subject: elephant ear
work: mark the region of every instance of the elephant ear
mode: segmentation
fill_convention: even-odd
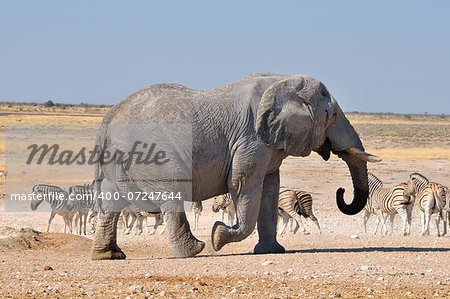
[[[256,131],[258,135],[269,147],[285,151],[287,155],[301,156],[305,156],[309,155],[312,149],[312,141],[313,113],[314,115],[313,106],[308,100],[312,95],[307,83],[306,78],[301,76],[296,77],[283,80],[272,84],[264,93],[259,104],[257,114]]]

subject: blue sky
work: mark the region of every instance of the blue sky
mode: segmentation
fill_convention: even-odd
[[[160,82],[175,82],[199,89],[210,89],[238,80],[252,72],[265,72],[308,74],[321,80],[326,84],[344,111],[450,114],[450,2],[445,1],[65,1],[0,1],[0,101],[52,101],[68,103],[114,104],[138,89]]]

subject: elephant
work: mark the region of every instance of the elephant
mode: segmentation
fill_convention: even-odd
[[[135,92],[110,109],[105,115],[95,143],[101,158],[94,163],[95,187],[98,193],[117,192],[121,195],[115,200],[99,200],[99,217],[91,251],[91,260],[126,259],[125,253],[118,247],[116,237],[119,211],[131,201],[123,195],[131,190],[149,194],[161,186],[170,188],[170,181],[187,182],[187,187],[183,191],[187,201],[201,201],[229,192],[236,207],[237,223],[230,227],[219,221],[213,225],[211,234],[212,248],[217,251],[227,244],[243,240],[257,228],[259,240],[252,251],[257,254],[272,253],[284,253],[285,249],[276,239],[278,196],[280,185],[280,164],[289,155],[306,157],[314,150],[325,160],[329,159],[331,151],[346,162],[352,178],[354,193],[351,203],[345,203],[343,187],[335,191],[338,209],[346,215],[358,214],[366,204],[368,192],[367,162],[379,162],[380,158],[366,152],[358,135],[329,91],[321,81],[306,75],[286,75],[267,73],[254,73],[239,81],[211,90],[197,90],[176,84],[156,84]],[[169,237],[174,257],[193,257],[204,249],[205,243],[195,238],[191,231],[184,211],[174,208],[173,203],[144,200],[132,202],[144,210],[153,209],[155,205],[166,213]],[[154,164],[137,163],[131,154],[123,159],[106,163],[102,156],[118,149],[126,153],[133,152],[131,135],[139,135],[140,140],[149,144],[156,139],[168,148],[170,159],[159,156],[159,162],[166,162],[173,173],[169,174]],[[174,126],[174,134],[157,129],[131,130],[125,133],[117,131],[126,126],[147,124]]]

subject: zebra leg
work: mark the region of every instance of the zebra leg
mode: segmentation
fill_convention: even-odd
[[[306,231],[306,230],[302,222],[301,217],[301,216],[296,213],[295,213],[292,215],[291,216],[294,220],[299,225],[301,233],[303,234],[307,234]],[[296,232],[295,230],[294,235]]]
[[[282,211],[281,218],[282,216],[282,221],[283,221],[281,229],[279,233],[280,234],[282,235],[285,234],[285,233],[290,216],[284,211]]]
[[[370,212],[365,209],[364,210],[363,221],[364,231],[367,236],[367,221],[369,220],[370,216]]]
[[[425,213],[424,211],[420,211],[421,225],[421,235],[424,236],[425,234]]]
[[[50,226],[51,223],[57,212],[53,211],[52,211],[49,218],[48,223],[47,229],[46,232],[49,232]],[[64,232],[65,234],[65,231]]]
[[[380,222],[381,216],[378,214],[374,214],[376,215],[376,219],[375,228],[373,232],[373,236],[375,236],[377,233],[378,227]]]
[[[381,212],[382,222],[382,236],[386,236],[388,230],[386,224],[386,222],[388,214]]]
[[[143,231],[143,221],[144,219],[142,215],[140,214],[136,216],[137,220],[136,224],[137,228],[137,232],[136,230],[135,235],[141,235]]]
[[[220,209],[221,217],[221,221],[224,222],[224,218],[225,210],[224,209]]]
[[[308,217],[316,224],[317,228],[318,226],[319,234],[322,234],[322,232],[318,221],[316,217],[312,214]]]
[[[156,214],[154,218],[155,218],[155,222],[153,228],[151,232],[148,233],[150,234],[155,234],[158,227],[161,224],[162,220],[162,215],[160,214]],[[148,222],[148,217],[147,220]]]
[[[164,234],[165,231],[167,227],[166,214],[164,213],[162,213],[161,218],[161,220],[159,224],[160,226],[163,222],[164,224],[162,231],[160,233],[161,235]]]
[[[425,221],[424,225],[425,229],[423,234],[421,235],[429,235],[429,227],[431,215],[431,211],[427,208],[425,208],[425,213],[424,211],[425,217]]]
[[[291,233],[292,231],[294,235],[298,230],[300,227],[298,223],[297,222],[296,220],[295,222],[293,218],[289,216],[289,217],[288,221],[290,226],[292,227],[294,224],[295,226],[292,230],[291,228]]]
[[[442,213],[443,215],[443,226],[444,224],[443,228],[443,232],[442,236],[445,236],[447,233],[447,224],[448,212],[444,210]]]
[[[87,221],[88,213],[83,213],[83,217],[84,215],[83,220],[84,218],[83,223],[83,231],[84,235],[87,235],[86,224],[87,226]]]
[[[406,210],[407,214],[407,220],[408,224],[407,228],[406,235],[410,235],[411,224],[412,216],[412,204],[410,204],[407,208]]]
[[[395,218],[395,214],[391,214],[390,217],[391,230],[389,235],[393,236],[391,235],[393,235],[394,223]]]
[[[441,213],[439,212],[438,211],[435,222],[436,224],[437,236],[439,237],[441,236],[440,231],[440,227]]]
[[[400,215],[403,221],[403,229],[402,229],[404,237],[405,236],[407,236],[407,230],[408,214],[407,209],[403,208],[399,209],[397,209],[398,214]]]

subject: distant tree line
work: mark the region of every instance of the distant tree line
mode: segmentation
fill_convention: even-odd
[[[56,103],[51,100],[47,101],[43,103],[31,102],[0,102],[0,105],[8,105],[9,107],[16,106],[24,106],[22,105],[33,106],[54,107],[62,108],[64,109],[70,107],[76,107],[91,108],[89,107],[98,108],[105,108],[112,107],[112,105],[108,105],[100,104],[102,105],[90,104],[82,102],[78,104],[77,104]]]

